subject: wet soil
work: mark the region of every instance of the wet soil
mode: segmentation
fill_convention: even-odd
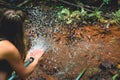
[[[29,77],[27,80],[75,80],[79,74],[83,69],[87,69],[84,75],[82,76],[81,80],[112,80],[112,78],[115,74],[119,74],[120,55],[120,26],[118,25],[112,25],[111,24],[109,28],[106,28],[100,25],[95,24],[93,25],[89,24],[85,25],[81,25],[80,23],[74,23],[70,25],[66,25],[58,21],[57,22],[56,16],[55,14],[59,11],[57,10],[47,6],[41,5],[42,6],[31,8],[27,8],[28,11],[27,11],[29,19],[26,25],[26,32],[29,37],[32,38],[31,40],[39,35],[40,35],[49,40],[51,44],[51,49],[48,51],[46,53],[35,70]],[[120,80],[120,76],[119,75],[116,79],[116,80]]]
[[[119,52],[120,54],[120,27],[118,26],[110,26],[110,28],[106,29],[103,28],[97,25],[87,26],[85,26],[81,27],[76,24],[69,26],[73,28],[71,31],[68,26],[56,26],[59,28],[60,32],[53,32],[51,38],[53,41],[53,45],[55,49],[50,51],[49,50],[47,54],[45,54],[43,60],[41,60],[38,66],[34,72],[28,79],[29,80],[33,79],[34,80],[75,80],[81,71],[85,68],[87,68],[86,72],[82,78],[81,80],[111,80],[113,75],[117,73],[119,69],[115,66],[120,62],[119,56],[120,57]]]

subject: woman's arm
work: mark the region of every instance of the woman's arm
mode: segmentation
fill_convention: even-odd
[[[40,50],[35,50],[30,53],[28,53],[27,58],[29,57],[33,57],[34,59],[34,60],[28,67],[24,67],[24,63],[19,52],[16,48],[17,47],[15,47],[11,45],[6,45],[11,47],[10,48],[9,50],[8,48],[8,51],[5,56],[4,58],[9,62],[13,69],[17,74],[20,78],[24,79],[30,75],[34,70],[39,61],[40,57],[42,56],[44,52]]]

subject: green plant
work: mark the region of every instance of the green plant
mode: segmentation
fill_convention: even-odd
[[[81,10],[70,11],[68,8],[61,8],[63,9],[59,12],[58,13],[58,19],[65,22],[66,24],[70,24],[75,21],[78,20],[76,21],[82,22],[88,20],[86,21],[91,20],[94,22],[95,21],[99,21],[100,23],[107,24],[119,24],[120,22],[120,9],[115,12],[109,13],[103,13],[103,11],[98,9],[97,9],[93,11],[88,13],[89,12],[84,9],[86,8],[81,8]],[[110,0],[103,0],[103,4],[108,4]]]
[[[68,24],[70,24],[75,20],[79,20],[79,21],[83,19],[84,19],[84,18],[87,13],[87,11],[85,11],[82,7],[81,11],[77,10],[76,10],[72,12],[70,12],[70,10],[66,8],[62,9],[59,13],[58,11],[58,17],[59,19],[64,21]]]
[[[64,8],[59,12],[58,13],[58,18],[61,20],[67,20],[69,18],[70,14],[70,10],[66,8]]]
[[[84,68],[80,73],[75,80],[80,80],[86,71],[88,69]]]
[[[89,14],[88,13],[88,17],[94,19],[94,20],[98,20],[98,21],[104,18],[102,16],[102,11],[99,11],[97,10],[93,12]]]
[[[103,0],[103,2],[97,10],[100,10],[104,5],[109,4],[110,0]]]
[[[55,8],[63,9],[64,7],[65,6],[61,6],[57,5],[59,6],[55,6]]]
[[[119,22],[120,24],[120,8],[119,10],[113,13],[111,14],[113,14],[113,18],[111,22],[114,23],[118,24]]]
[[[110,0],[103,0],[104,5],[105,4],[109,4]]]

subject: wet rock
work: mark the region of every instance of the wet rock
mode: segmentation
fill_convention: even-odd
[[[41,76],[40,80],[46,80],[46,78],[42,77]]]
[[[101,63],[99,67],[101,68],[99,69],[105,70],[114,68],[114,64],[112,62],[108,61],[105,61]]]

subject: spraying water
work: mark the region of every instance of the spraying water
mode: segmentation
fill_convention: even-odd
[[[72,49],[74,49],[69,47],[69,48],[65,46],[63,45],[59,49],[58,45],[56,48],[56,43],[55,45],[54,40],[51,39],[52,34],[54,31],[54,33],[58,31],[58,26],[57,28],[55,24],[57,23],[56,15],[55,14],[59,11],[55,10],[49,11],[48,10],[44,10],[39,7],[35,7],[27,8],[27,6],[25,10],[28,10],[28,15],[30,19],[31,25],[28,25],[27,30],[31,29],[30,30],[30,32],[28,31],[25,32],[29,32],[28,34],[29,38],[31,41],[31,47],[29,51],[34,51],[32,50],[39,49],[45,51],[45,53],[50,53],[45,56],[44,64],[41,64],[44,66],[42,67],[45,72],[46,70],[46,73],[52,75],[56,77],[63,78],[61,79],[65,78],[65,74],[71,70],[72,70],[76,63],[75,63],[73,58],[71,57],[73,55],[75,58],[74,54],[75,53],[70,51]],[[37,75],[41,75],[42,74],[37,71]],[[45,35],[47,37],[43,38],[45,37],[41,37]],[[79,64],[79,60],[77,60],[78,62]],[[69,51],[69,49],[70,48],[71,49]],[[76,52],[75,54],[77,54]],[[70,55],[70,59],[69,57]],[[29,79],[31,80],[31,78]],[[65,51],[66,50],[68,51]],[[72,55],[71,54],[72,52]],[[40,77],[39,78],[40,80]]]
[[[32,45],[29,51],[32,51],[36,49],[43,50],[45,52],[47,52],[50,48],[50,44],[46,39],[41,36],[40,36],[36,38],[32,41]]]
[[[54,12],[55,13],[57,13],[57,12],[55,9],[53,12],[49,11],[42,10],[42,9],[38,7],[40,6],[34,7],[28,7],[26,6],[25,10],[27,10],[27,11],[29,15],[28,15],[32,25],[31,26],[27,25],[26,27],[27,27],[32,30],[30,31],[32,32],[28,33],[29,38],[32,42],[32,43],[31,47],[29,51],[36,50],[34,49],[39,49],[45,51],[45,52],[49,50],[51,48],[52,50],[52,45],[50,43],[52,42],[50,42],[45,38],[41,36],[43,36],[47,33],[51,33],[52,31],[52,30],[50,31],[46,30],[46,27],[53,28],[51,27],[55,25],[55,21],[56,15],[52,13]],[[48,37],[46,38],[51,38],[48,36],[51,36],[51,34],[46,36]],[[32,36],[35,34],[37,34],[37,37]],[[50,14],[46,16],[46,13],[48,13]],[[27,30],[26,32],[28,32]],[[51,19],[48,19],[49,18]]]

